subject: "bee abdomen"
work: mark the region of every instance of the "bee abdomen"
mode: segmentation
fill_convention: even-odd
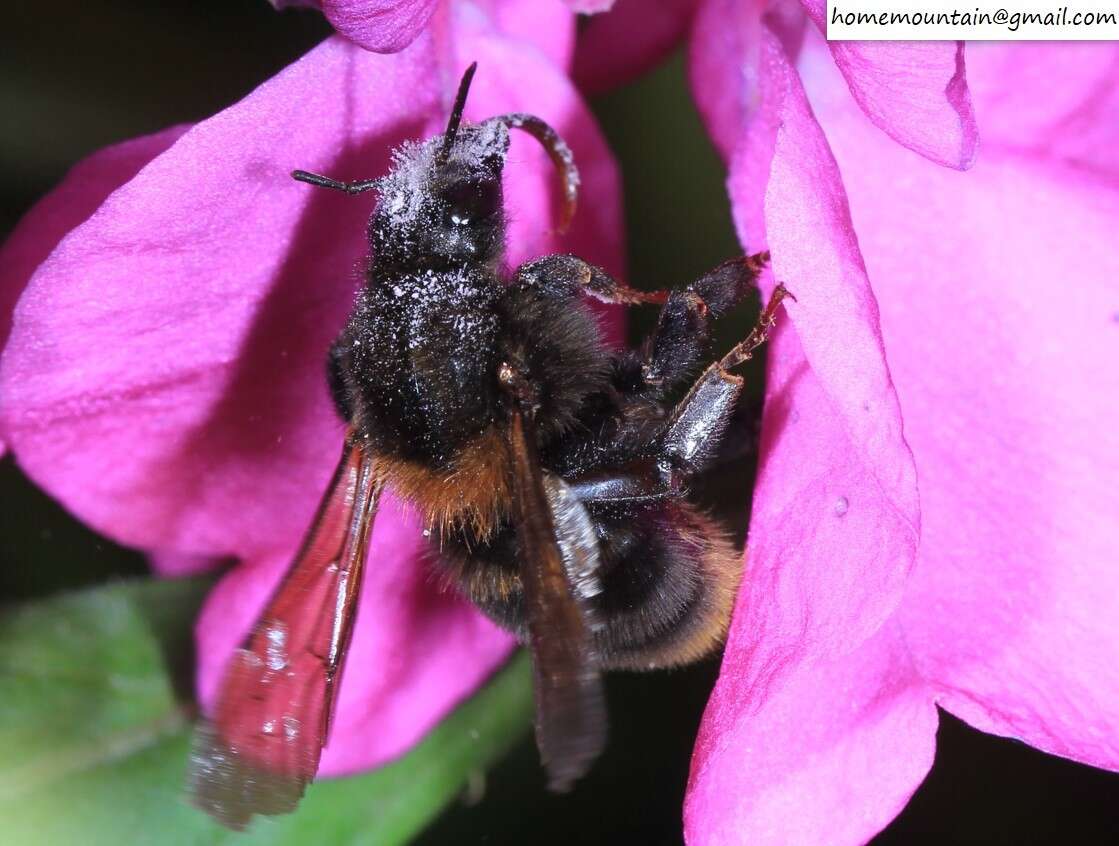
[[[604,543],[604,590],[602,600],[608,622],[597,639],[600,663],[603,668],[645,670],[689,664],[711,653],[724,642],[736,592],[742,573],[742,557],[722,527],[691,504],[677,499],[638,515],[629,528],[629,538],[614,549],[609,535]]]
[[[605,622],[594,638],[599,663],[603,669],[652,669],[689,664],[714,651],[725,639],[736,590],[742,573],[742,557],[722,528],[690,503],[670,500],[629,516],[613,518],[592,514],[599,537],[603,592],[598,598],[600,617]],[[434,557],[458,588],[490,618],[523,640],[526,633],[516,539],[510,526],[505,526],[487,542],[478,543],[460,533],[451,534]]]

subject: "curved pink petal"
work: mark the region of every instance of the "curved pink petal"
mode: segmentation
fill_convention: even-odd
[[[369,50],[383,53],[401,50],[414,40],[428,24],[438,30],[437,38],[448,35],[443,20],[449,12],[450,0],[443,4],[442,18],[432,19],[440,5],[439,0],[314,0],[270,0],[279,9],[289,6],[309,6],[321,9],[339,32]],[[571,9],[565,0],[472,0],[464,5],[468,15],[480,13],[497,31],[514,39],[534,44],[559,67],[567,67],[574,45],[574,29]]]
[[[585,14],[592,14],[609,11],[614,4],[615,0],[565,0],[566,4],[575,12]]]
[[[439,0],[321,0],[321,7],[324,14],[338,32],[368,50],[380,53],[392,53],[402,50],[415,40],[426,25],[439,4]]]
[[[1010,43],[975,43],[968,45],[968,77],[977,112],[982,123],[985,149],[992,153],[1013,152],[1036,154],[1062,160],[1076,167],[1091,168],[1114,184],[1119,183],[1119,148],[1115,143],[1115,127],[1119,125],[1119,44],[1112,42],[1014,42]]]
[[[829,46],[853,96],[872,122],[897,142],[939,164],[958,169],[970,168],[977,152],[979,137],[965,73],[963,42],[833,41]],[[822,33],[826,32],[826,0],[801,0],[801,4]]]
[[[563,69],[569,67],[575,47],[575,19],[565,0],[472,0],[473,4],[484,9],[497,33],[511,40],[533,45],[545,54],[556,67]],[[467,62],[473,59],[464,56]]]
[[[776,36],[790,56],[796,55],[805,30],[806,18],[794,4],[778,4],[767,8],[764,3],[730,0],[701,0],[695,12],[688,54],[688,66],[692,94],[712,140],[725,159],[730,160],[756,118],[765,120],[761,83],[758,77],[763,26]]]
[[[87,219],[113,191],[129,180],[153,158],[163,152],[187,129],[184,125],[147,136],[123,142],[100,150],[70,170],[60,185],[29,211],[0,248],[0,356],[9,337],[13,312],[17,302],[38,266],[42,264],[66,234]],[[0,439],[0,456],[4,450],[4,443]]]
[[[692,94],[712,141],[725,159],[730,159],[758,106],[757,51],[760,42],[761,6],[756,3],[740,3],[733,0],[701,0],[696,10],[688,53],[688,67]]]
[[[390,147],[437,124],[443,97],[429,70],[435,60],[427,41],[406,53],[382,59],[333,38],[231,108],[195,126],[106,201],[88,221],[69,234],[36,273],[21,300],[0,370],[0,416],[21,464],[28,474],[92,527],[132,546],[214,556],[241,555],[294,545],[329,473],[342,433],[324,388],[322,357],[348,310],[356,286],[355,265],[365,251],[362,234],[369,202],[311,190],[287,176],[297,166],[351,177],[384,171]]]
[[[760,35],[760,55],[752,73],[754,111],[732,163],[729,185],[741,239],[753,249],[768,241],[774,272],[798,298],[787,306],[768,351],[767,393],[760,466],[751,520],[747,571],[737,600],[720,677],[704,718],[694,761],[688,823],[700,842],[734,842],[733,833],[766,831],[780,808],[792,809],[795,793],[774,795],[772,807],[744,798],[718,799],[742,769],[750,766],[752,720],[795,690],[807,689],[832,666],[851,667],[851,690],[879,684],[859,672],[887,672],[848,657],[874,635],[897,607],[916,553],[920,515],[913,458],[903,437],[899,405],[886,364],[875,299],[866,276],[836,163],[777,35],[764,26]],[[774,750],[771,777],[823,786],[837,764],[815,774],[795,755],[782,757]],[[895,809],[925,770],[898,764],[909,776],[886,793]],[[864,824],[882,809],[873,795],[863,795],[850,813]],[[833,808],[845,789],[839,783],[812,799],[822,808]],[[838,745],[852,742],[842,720],[821,728]],[[919,699],[907,695],[903,723],[911,720]],[[913,732],[913,742],[928,748],[931,729]],[[887,720],[884,737],[893,737],[893,723]],[[887,766],[883,781],[898,776]],[[784,842],[771,830],[768,842]]]
[[[573,75],[582,90],[592,93],[598,93],[627,83],[655,66],[678,45],[688,30],[698,0],[666,0],[653,4],[640,0],[619,0],[609,13],[592,18],[579,32]]]
[[[775,36],[767,30],[762,40],[759,109],[732,163],[729,185],[741,241],[753,248],[768,241],[774,273],[798,297],[785,308],[792,331],[781,332],[770,349],[766,431],[751,528],[751,575],[745,582],[731,633],[743,631],[742,653],[728,648],[727,662],[750,660],[759,674],[769,674],[776,659],[849,650],[875,630],[896,606],[917,545],[919,513],[914,462],[903,437],[900,410],[885,360],[875,300],[865,273],[836,164],[796,76]]]
[[[836,97],[823,72],[811,92],[841,163],[875,161],[876,168],[850,167],[846,180],[864,251],[881,303],[887,345],[921,479],[923,528],[920,559],[899,618],[919,671],[940,689],[938,702],[981,729],[1022,739],[1042,749],[1100,766],[1119,769],[1119,573],[1113,564],[1119,543],[1119,498],[1113,472],[1119,465],[1119,368],[1119,247],[1114,236],[1119,218],[1119,190],[1078,167],[1017,152],[990,152],[965,178],[916,161],[884,143]],[[1044,121],[1019,136],[1026,146],[1049,133]],[[1119,124],[1110,124],[1110,145],[1119,144]]]
[[[418,524],[392,497],[386,497],[374,526],[354,635],[340,689],[331,737],[322,757],[322,775],[340,775],[381,763],[404,752],[464,697],[473,691],[512,650],[513,641],[453,594],[435,590],[430,574],[417,563],[427,549]],[[199,661],[198,691],[203,704],[212,703],[227,659],[257,617],[290,560],[290,550],[245,562],[227,574],[211,593],[196,626]]]
[[[933,763],[937,717],[930,694],[909,664],[904,643],[896,625],[889,624],[852,653],[834,659],[802,665],[774,695],[732,720],[705,719],[698,739],[684,812],[685,834],[689,846],[816,844],[862,844],[884,827],[901,809]],[[750,698],[749,682],[723,673],[719,685]]]

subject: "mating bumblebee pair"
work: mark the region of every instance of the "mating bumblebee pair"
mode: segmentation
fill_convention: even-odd
[[[712,321],[748,295],[768,258],[766,253],[726,262],[683,290],[643,293],[624,286],[575,256],[550,256],[522,265],[508,282],[502,275],[505,221],[501,181],[511,129],[526,130],[544,145],[562,177],[565,223],[573,215],[579,180],[570,149],[546,123],[518,113],[462,126],[462,113],[475,65],[464,76],[445,133],[398,150],[388,176],[349,184],[297,170],[297,180],[354,194],[375,189],[379,199],[368,229],[373,259],[353,313],[328,356],[328,376],[336,405],[349,426],[341,460],[301,550],[243,646],[230,660],[213,715],[198,728],[191,764],[192,801],[227,825],[241,828],[255,815],[290,811],[316,773],[353,624],[369,532],[385,485],[418,507],[432,529],[434,562],[486,615],[518,636],[532,651],[536,702],[536,738],[553,789],[566,789],[590,767],[606,740],[606,719],[600,674],[612,668],[647,669],[693,662],[724,638],[742,566],[728,533],[687,500],[688,482],[711,461],[742,390],[741,380],[729,372],[765,341],[785,292],[779,285],[750,335],[706,370]],[[607,349],[583,295],[614,304],[660,303],[660,323],[639,352],[617,353]]]

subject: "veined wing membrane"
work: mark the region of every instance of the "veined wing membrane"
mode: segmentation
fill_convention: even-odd
[[[193,803],[229,827],[243,829],[255,814],[273,815],[292,811],[316,772],[329,729],[333,702],[352,631],[370,527],[375,516],[381,488],[371,453],[351,430],[337,468],[302,547],[244,644],[235,652],[227,666],[212,716],[199,722],[190,760],[189,787]]]
[[[513,411],[508,442],[513,466],[514,520],[519,541],[526,616],[534,670],[537,744],[553,790],[564,791],[586,772],[605,746],[607,723],[601,680],[595,664],[591,635],[595,622],[591,599],[597,591],[597,543],[587,513],[561,479],[544,474],[539,464],[530,420],[519,410]]]

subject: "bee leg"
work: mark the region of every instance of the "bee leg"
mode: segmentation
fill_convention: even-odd
[[[672,412],[661,434],[660,445],[663,456],[685,479],[702,470],[716,454],[722,437],[728,426],[743,385],[741,378],[727,372],[717,362],[708,367]]]
[[[789,292],[779,283],[749,335],[719,360],[708,367],[673,411],[664,428],[661,441],[665,457],[685,479],[708,465],[715,456],[721,439],[729,424],[742,388],[742,379],[730,373],[730,369],[752,358],[754,351],[767,340],[776,320],[777,309]]]
[[[702,296],[691,290],[672,291],[662,308],[656,328],[630,363],[630,369],[636,370],[630,379],[636,382],[636,392],[648,398],[655,398],[694,377],[700,363],[710,355],[711,329],[711,312]]]
[[[716,365],[723,369],[728,370],[748,360],[753,357],[753,352],[767,340],[776,321],[777,310],[785,298],[796,299],[785,287],[783,283],[779,283],[771,295],[755,326],[744,340],[735,345]]]
[[[669,462],[652,458],[641,458],[622,467],[578,475],[565,479],[569,488],[580,502],[620,506],[641,506],[684,494],[684,477]]]
[[[605,303],[618,304],[665,303],[669,296],[669,291],[658,291],[646,292],[631,288],[612,278],[603,270],[576,257],[567,255],[551,255],[526,263],[519,268],[516,275],[516,284],[534,288],[550,296],[567,299],[584,293]]]
[[[551,255],[526,263],[519,268],[516,275],[517,284],[533,287],[553,296],[567,298],[583,293],[610,304],[665,304],[673,293],[667,290],[645,291],[634,289],[614,279],[601,269],[577,257],[568,255]],[[757,278],[768,262],[768,251],[723,262],[686,289],[697,295],[716,316],[720,316],[739,302],[755,287]]]
[[[740,257],[723,262],[688,286],[688,290],[692,291],[700,296],[715,317],[720,317],[739,303],[752,291],[757,289],[757,279],[769,261],[769,253],[765,251],[749,256]]]
[[[768,252],[724,262],[701,277],[682,291],[673,291],[663,306],[656,328],[643,347],[638,392],[646,396],[666,393],[693,377],[701,362],[710,355],[711,320],[721,316],[740,302],[756,285],[758,276],[768,260]]]

